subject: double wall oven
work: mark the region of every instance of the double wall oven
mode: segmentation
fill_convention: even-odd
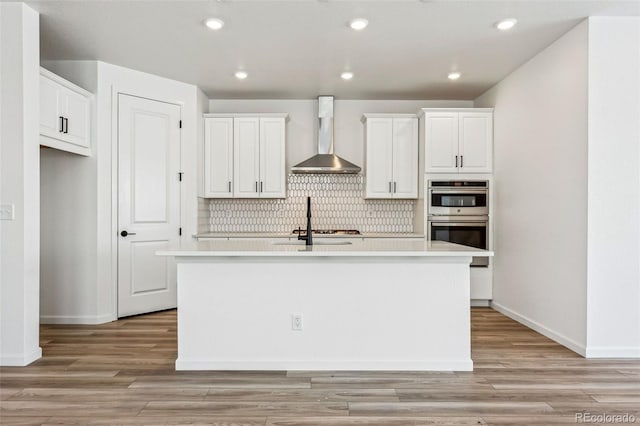
[[[428,239],[450,242],[483,249],[488,249],[489,241],[489,182],[485,180],[471,181],[448,181],[431,180],[428,187],[427,224],[427,231]],[[474,257],[471,264],[472,267],[488,267],[489,257]]]

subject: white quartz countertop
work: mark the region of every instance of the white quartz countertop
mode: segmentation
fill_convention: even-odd
[[[473,256],[488,257],[493,256],[493,252],[455,244],[439,241],[384,239],[364,239],[341,245],[339,241],[314,237],[314,246],[305,246],[304,241],[279,241],[266,239],[254,240],[204,240],[191,242],[171,249],[158,251],[156,255],[183,257],[276,257],[280,256],[289,257],[381,257],[466,257]]]
[[[419,239],[425,237],[424,234],[416,233],[364,233],[362,234],[313,234],[314,238],[354,238],[358,239],[375,238],[414,238]],[[199,239],[218,238],[296,238],[298,234],[286,233],[204,233],[194,235],[194,237]]]

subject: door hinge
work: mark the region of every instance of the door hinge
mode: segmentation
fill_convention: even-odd
[[[179,177],[179,181],[182,182],[182,179],[184,172],[180,172],[178,173]]]
[[[179,120],[179,128],[182,128],[182,120]]]
[[[179,230],[179,234],[181,237],[182,233],[182,229],[180,226]]]

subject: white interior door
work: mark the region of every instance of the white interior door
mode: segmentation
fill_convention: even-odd
[[[126,95],[118,94],[118,180],[119,210],[118,223],[118,316],[120,317],[176,307],[176,271],[174,259],[156,256],[155,252],[178,242],[180,227],[180,186],[178,175],[180,168],[180,123],[181,108],[177,105]]]

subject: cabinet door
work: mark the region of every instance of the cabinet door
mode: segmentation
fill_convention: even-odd
[[[418,122],[417,118],[393,118],[393,197],[406,199],[411,198],[417,198],[418,194]]]
[[[286,194],[285,171],[285,118],[260,118],[260,141],[259,145],[260,157],[260,178],[259,189],[261,198],[285,198]]]
[[[62,113],[60,109],[60,102],[59,98],[62,87],[58,83],[40,75],[40,134],[59,139],[62,131]]]
[[[231,198],[233,194],[232,181],[233,183],[233,118],[205,118],[204,138],[204,193],[205,197],[214,198]]]
[[[393,118],[369,118],[366,122],[366,198],[392,198],[393,173],[392,168],[393,144]]]
[[[489,173],[492,169],[492,148],[493,144],[492,113],[484,112],[464,112],[459,114],[459,139],[460,171],[467,173]]]
[[[234,152],[233,156],[234,166],[234,177],[233,182],[234,192],[234,196],[238,198],[256,198],[259,196],[258,187],[260,178],[259,173],[259,118],[255,117],[243,117],[234,119]]]
[[[90,110],[90,104],[89,99],[82,95],[69,89],[63,88],[60,94],[63,114],[66,120],[65,127],[65,132],[61,134],[63,140],[76,145],[89,148],[90,139],[89,131],[90,125],[89,118]]]
[[[457,163],[458,157],[458,112],[435,112],[425,114],[425,173],[458,173]]]

